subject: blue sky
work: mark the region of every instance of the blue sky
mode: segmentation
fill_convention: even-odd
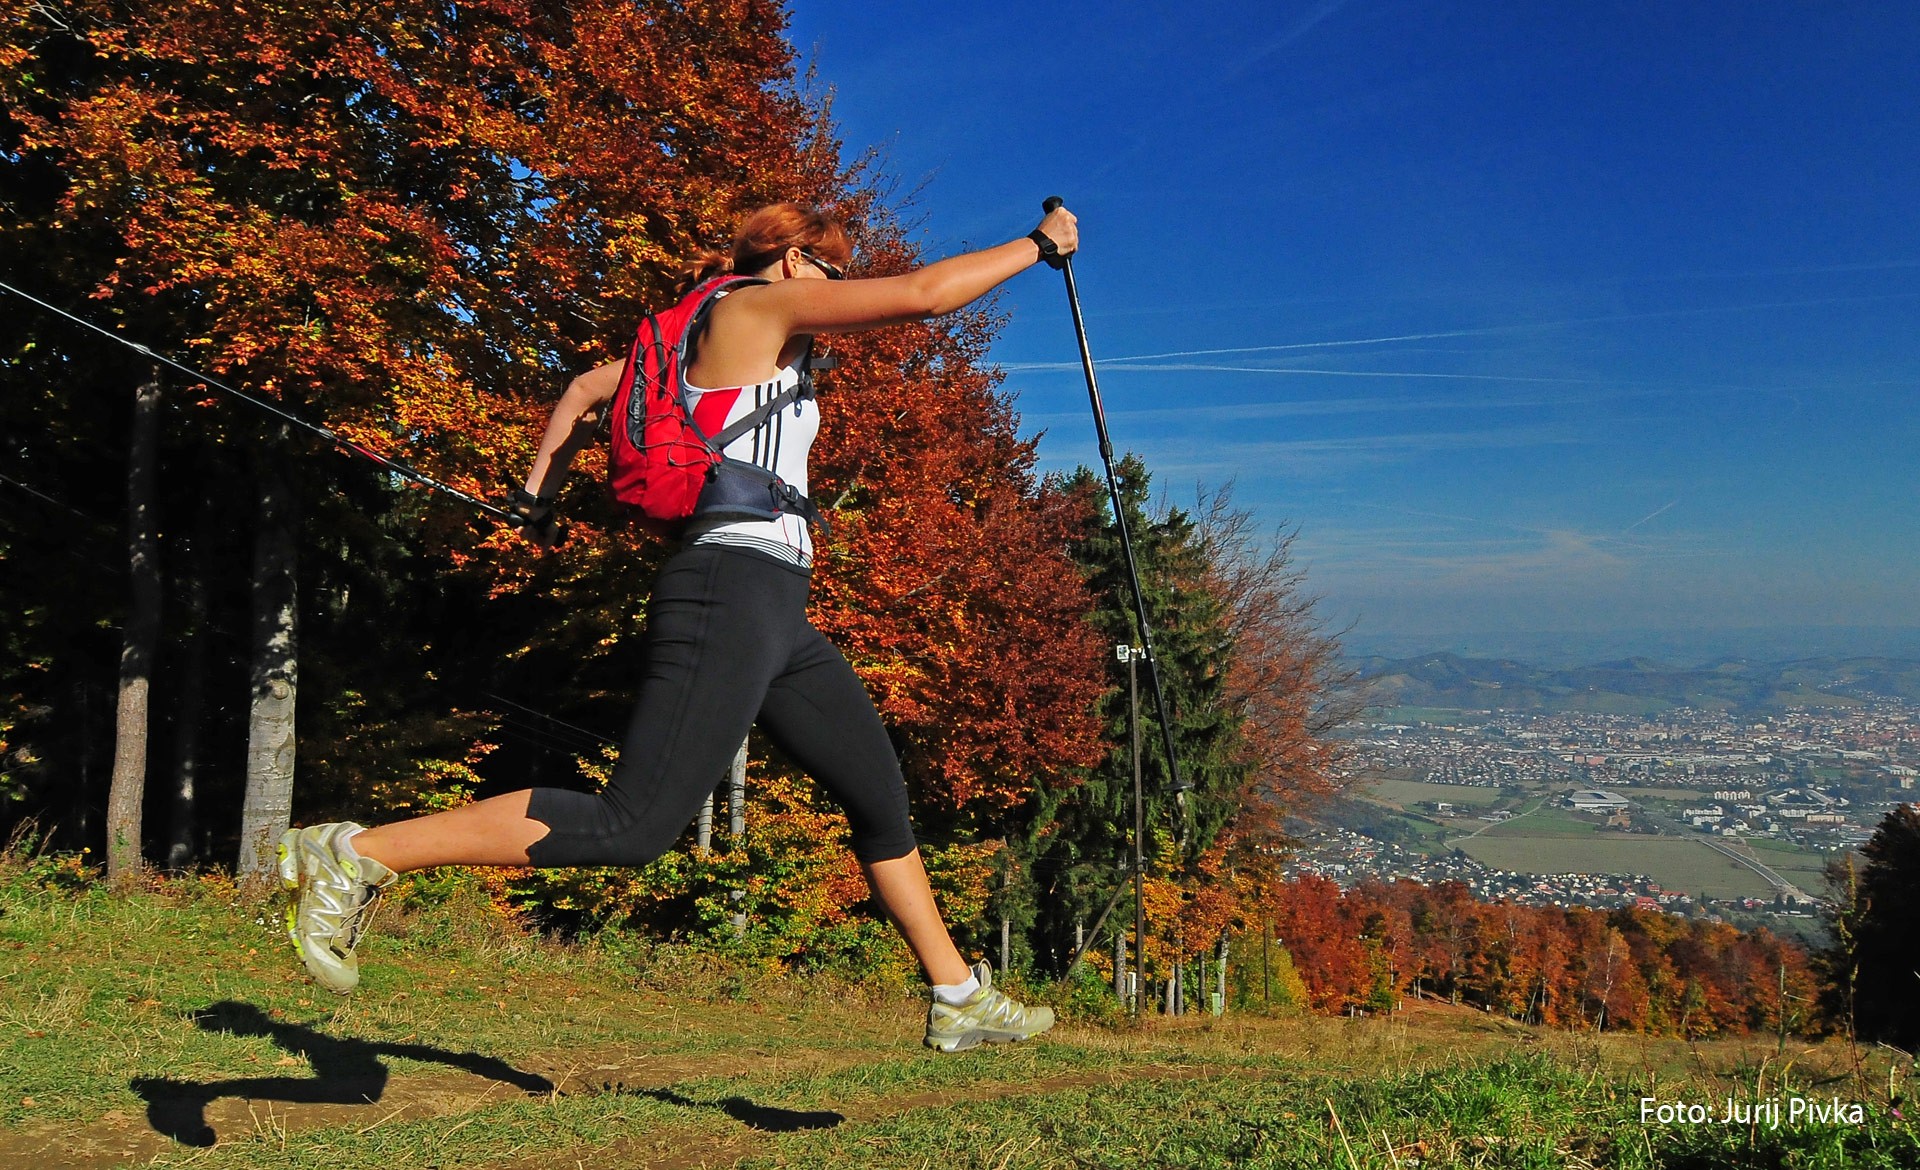
[[[1356,645],[1501,650],[1523,631],[1570,631],[1611,652],[1645,651],[1660,633],[1816,631],[1795,649],[1871,650],[1859,627],[1920,627],[1920,139],[1920,5],[1751,0],[1503,6],[1452,2],[898,6],[797,0],[790,34],[829,87],[849,150],[874,145],[915,205],[930,256],[1000,241],[1030,229],[1044,194],[1062,193],[1082,218],[1085,250],[1075,266],[1115,444],[1142,452],[1176,502],[1226,480],[1266,524],[1299,528],[1295,551],[1327,615]],[[1050,468],[1098,459],[1059,278],[1036,269],[1008,287],[1009,324],[995,352]]]

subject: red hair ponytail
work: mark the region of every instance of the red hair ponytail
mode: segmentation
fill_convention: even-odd
[[[834,265],[845,266],[852,258],[852,244],[840,221],[818,210],[789,202],[764,206],[746,216],[737,227],[730,252],[705,252],[684,271],[679,291],[683,295],[704,280],[729,272],[745,275],[756,274],[778,260],[788,247],[798,247]]]
[[[676,286],[676,296],[685,296],[700,284],[714,277],[733,272],[732,257],[727,253],[715,251],[704,251],[693,262],[683,268]]]

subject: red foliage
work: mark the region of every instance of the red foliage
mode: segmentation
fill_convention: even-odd
[[[1779,1029],[1783,1010],[1788,1030],[1805,1033],[1822,1026],[1813,1009],[1815,982],[1805,950],[1762,929],[1746,933],[1719,923],[1636,909],[1603,911],[1475,902],[1460,883],[1369,883],[1343,892],[1325,877],[1294,878],[1253,908],[1271,922],[1308,988],[1312,1007],[1333,1013],[1376,1004],[1380,966],[1368,960],[1375,953],[1386,962],[1395,995],[1433,993],[1522,1020],[1550,1025],[1700,1036]]]
[[[899,270],[916,262],[902,232],[842,168],[824,109],[799,95],[781,6],[762,0],[709,0],[693,4],[480,0],[455,6],[396,0],[345,8],[272,1],[161,0],[143,5],[77,0],[54,17],[22,8],[5,91],[24,149],[55,161],[64,182],[51,230],[85,225],[104,244],[79,279],[136,324],[132,332],[172,350],[187,337],[209,370],[292,403],[350,438],[486,497],[527,465],[546,411],[570,374],[616,355],[640,312],[663,301],[678,263],[727,236],[739,213],[778,198],[837,204],[854,219],[868,272]],[[991,819],[1023,803],[1038,784],[1062,784],[1098,754],[1091,709],[1102,682],[1079,580],[1060,550],[1074,505],[1034,482],[1032,447],[981,361],[996,322],[976,314],[842,341],[843,372],[826,379],[816,485],[838,524],[819,582],[819,622],[841,642],[903,736],[923,797],[943,809]],[[498,591],[540,587],[601,611],[602,642],[632,629],[634,581],[650,561],[587,499],[575,499],[573,546],[543,561],[498,527],[480,533],[456,507],[426,512],[454,566],[485,576]],[[81,85],[20,68],[32,42],[69,41],[89,63]]]
[[[1034,443],[1017,438],[1017,417],[982,361],[997,322],[980,312],[945,321],[901,326],[835,342],[844,362],[822,392],[823,431],[815,447],[816,494],[833,516],[831,552],[815,570],[815,619],[859,669],[888,720],[908,740],[908,763],[925,805],[995,826],[1032,799],[1038,785],[1063,785],[1102,756],[1093,707],[1105,688],[1103,648],[1085,618],[1093,602],[1063,548],[1080,514],[1078,502],[1034,480]],[[893,238],[881,254],[872,240],[862,246],[869,271],[908,267],[914,258]]]

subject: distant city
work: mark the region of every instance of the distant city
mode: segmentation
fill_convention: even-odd
[[[1381,677],[1431,693],[1437,674],[1455,691],[1499,698],[1500,686],[1475,672],[1525,678],[1528,709],[1380,707],[1349,729],[1348,796],[1300,821],[1295,869],[1352,884],[1366,879],[1463,882],[1480,898],[1539,905],[1636,906],[1770,923],[1804,934],[1813,929],[1827,886],[1824,870],[1864,844],[1889,808],[1920,797],[1920,702],[1870,691],[1903,688],[1917,664],[1876,660],[1871,675],[1854,663],[1833,664],[1823,692],[1795,672],[1790,693],[1762,669],[1768,693],[1814,700],[1744,711],[1709,697],[1710,707],[1647,699],[1659,686],[1595,696],[1591,689],[1556,696],[1560,704],[1625,704],[1656,708],[1632,712],[1542,709],[1541,677],[1516,662],[1484,663],[1438,656],[1386,664]],[[1415,667],[1429,668],[1428,682],[1407,682]]]

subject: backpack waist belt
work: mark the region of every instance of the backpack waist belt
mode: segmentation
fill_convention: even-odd
[[[695,519],[726,518],[772,520],[784,513],[795,515],[828,531],[827,524],[815,504],[806,496],[771,472],[752,463],[729,458],[716,465],[700,494],[693,513]]]

